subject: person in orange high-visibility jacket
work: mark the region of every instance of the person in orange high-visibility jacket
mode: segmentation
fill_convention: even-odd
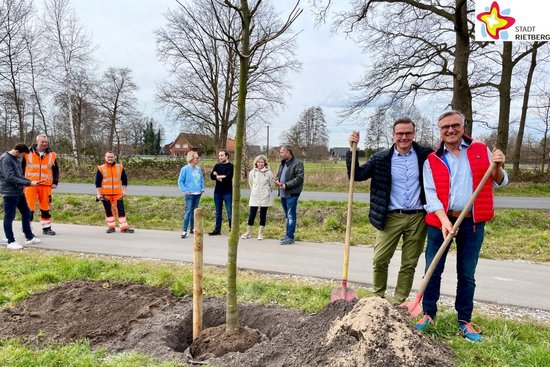
[[[52,201],[52,189],[57,188],[59,177],[59,167],[56,158],[56,153],[49,148],[49,143],[47,135],[41,134],[36,137],[36,143],[30,148],[30,152],[26,154],[22,162],[22,168],[26,178],[32,181],[42,181],[36,186],[30,186],[25,188],[25,196],[31,212],[31,223],[37,202],[41,213],[40,220],[43,234],[48,235],[54,235],[57,233],[51,229],[51,220],[50,205]]]
[[[124,207],[123,197],[126,196],[127,178],[126,174],[122,165],[115,163],[115,156],[113,152],[106,152],[105,157],[105,164],[97,166],[96,178],[95,182],[96,188],[96,197],[97,201],[101,201],[105,210],[106,221],[108,228],[106,232],[111,233],[115,232],[116,223],[115,220],[115,210],[118,217],[119,228],[122,233],[133,233],[135,229],[129,228],[126,218]]]

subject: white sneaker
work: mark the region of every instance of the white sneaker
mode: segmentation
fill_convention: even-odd
[[[8,243],[8,239],[6,238],[2,238],[4,239],[0,239],[0,244],[4,244],[7,245]]]
[[[28,240],[24,243],[27,245],[32,245],[37,244],[42,242],[41,240],[35,237],[34,237],[30,240]]]
[[[15,250],[19,250],[23,249],[23,246],[21,245],[16,241],[13,242],[8,244],[7,247],[8,249]]]

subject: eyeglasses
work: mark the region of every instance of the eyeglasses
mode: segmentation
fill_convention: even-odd
[[[414,132],[398,132],[400,133],[394,132],[393,134],[398,138],[404,138],[402,137],[411,138],[414,134]]]
[[[461,128],[462,126],[462,124],[460,123],[455,123],[453,124],[443,125],[438,128],[442,131],[447,131],[452,128],[453,130],[457,130]]]

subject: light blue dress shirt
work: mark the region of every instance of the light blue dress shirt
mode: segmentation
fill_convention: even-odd
[[[401,154],[395,148],[391,160],[391,170],[392,180],[389,205],[388,210],[402,209],[405,210],[413,210],[422,209],[422,205],[420,198],[421,186],[420,188],[418,158],[416,153],[412,147],[407,154]]]
[[[457,157],[444,146],[444,161],[449,169],[451,174],[451,181],[449,210],[461,211],[466,205],[474,192],[472,174],[467,155],[467,150],[469,146],[463,139],[460,148],[460,155]],[[423,177],[424,181],[424,187],[427,203],[424,207],[428,213],[437,211],[445,208],[437,196],[436,190],[431,168],[428,159],[424,163]],[[500,184],[493,181],[493,188],[505,187],[508,183],[508,175],[505,170],[503,180]],[[487,148],[489,160],[491,160],[492,155],[491,151]]]

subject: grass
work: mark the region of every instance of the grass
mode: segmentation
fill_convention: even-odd
[[[127,259],[115,259],[92,255],[79,255],[47,252],[38,250],[16,252],[0,249],[0,261],[3,265],[0,271],[0,308],[8,307],[32,294],[66,281],[79,278],[95,280],[109,279],[114,282],[134,282],[145,285],[166,287],[176,296],[191,294],[192,280],[192,270],[189,265],[177,263]],[[448,345],[455,351],[455,364],[460,367],[479,366],[550,366],[550,325],[538,324],[529,320],[517,321],[475,313],[473,321],[484,328],[484,343],[472,344],[457,336],[456,314],[454,310],[444,309],[439,314],[436,327],[427,330],[427,334],[435,339]],[[0,340],[0,365],[8,367],[34,367],[67,366],[81,367],[96,366],[118,367],[135,366],[157,366],[166,367],[185,366],[181,363],[157,360],[138,354],[122,354],[108,355],[105,350],[91,350],[89,342],[83,340],[63,345],[53,344],[33,349],[18,340]],[[290,277],[260,274],[248,271],[239,273],[238,293],[240,302],[254,302],[298,309],[310,313],[318,311],[328,304],[331,290],[336,285],[328,281],[307,280]],[[223,269],[206,266],[204,295],[222,297],[225,292],[225,273]],[[367,290],[354,286],[362,298],[369,295]]]
[[[550,262],[550,211],[538,210],[497,209],[495,219],[486,224],[486,235],[481,254],[482,258],[509,260],[526,260],[540,262]],[[297,240],[316,242],[343,242],[345,236],[346,210],[345,203],[329,201],[300,201],[298,207]],[[129,196],[126,201],[126,210],[130,225],[139,228],[180,231],[184,207],[183,198],[167,197],[149,197]],[[79,224],[105,225],[102,206],[89,195],[65,194],[56,194],[54,198],[52,213],[54,222]],[[356,203],[353,210],[352,235],[352,244],[372,246],[377,232],[368,221],[369,204]],[[284,218],[280,203],[278,199],[269,210],[265,238],[280,238],[282,234]],[[214,225],[214,206],[212,198],[204,196],[201,200],[201,206],[205,208],[205,229],[210,230]],[[241,199],[240,231],[245,232],[248,213],[248,199]],[[223,230],[227,233],[225,218]]]

